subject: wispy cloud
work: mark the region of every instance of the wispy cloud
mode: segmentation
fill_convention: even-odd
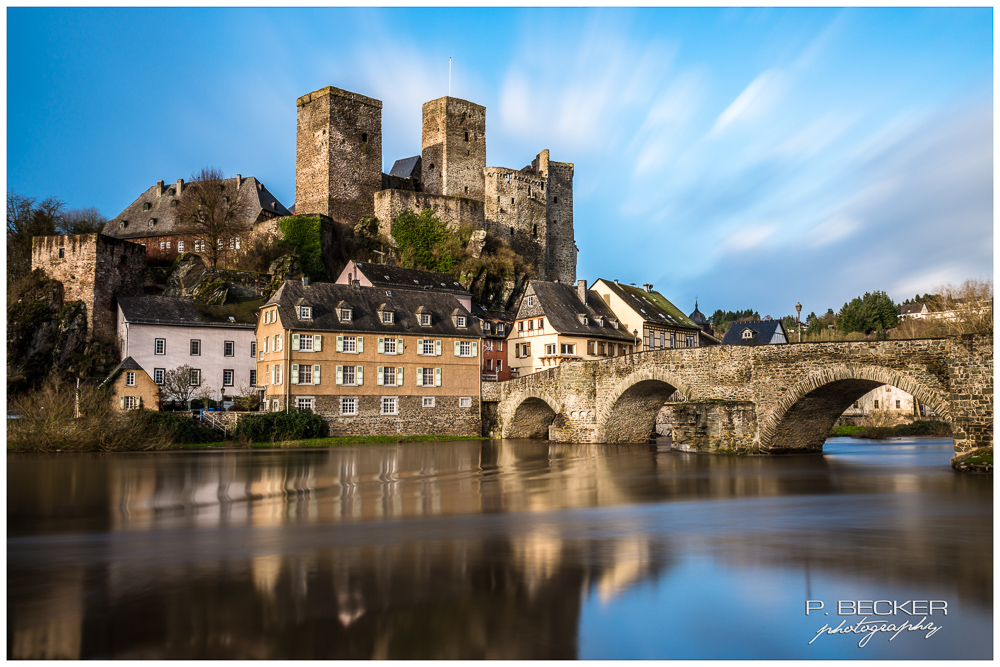
[[[710,138],[717,136],[733,125],[747,122],[751,122],[764,118],[776,105],[788,84],[785,73],[773,69],[764,72],[757,76],[718,117],[709,134]]]

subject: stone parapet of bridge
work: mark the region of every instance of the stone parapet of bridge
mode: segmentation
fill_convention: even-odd
[[[482,401],[492,405],[493,433],[505,437],[545,437],[554,441],[576,443],[622,443],[646,441],[654,428],[656,415],[675,390],[683,396],[689,425],[702,421],[706,437],[725,438],[727,445],[716,449],[757,453],[819,451],[836,418],[863,394],[886,383],[910,393],[953,426],[956,453],[992,445],[993,393],[993,341],[990,335],[969,335],[954,338],[793,344],[749,347],[729,346],[649,351],[600,361],[569,362],[552,369],[505,382],[484,384]]]

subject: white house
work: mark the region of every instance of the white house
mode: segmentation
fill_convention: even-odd
[[[118,296],[118,314],[117,333],[122,359],[131,358],[149,373],[155,383],[162,386],[167,371],[186,365],[191,368],[189,380],[195,396],[208,395],[214,400],[224,400],[226,396],[239,395],[256,387],[256,345],[254,332],[257,314],[242,315],[235,309],[201,304],[190,299],[155,296]]]

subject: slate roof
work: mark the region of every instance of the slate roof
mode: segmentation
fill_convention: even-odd
[[[700,327],[709,323],[704,314],[701,313],[698,308],[697,299],[695,309],[688,317],[693,323]]]
[[[111,237],[125,239],[161,236],[185,233],[177,219],[178,206],[171,205],[189,192],[190,183],[184,183],[179,197],[170,194],[171,190],[176,190],[176,183],[166,183],[163,187],[163,194],[157,195],[157,185],[150,187],[122,212],[106,224],[102,233]],[[226,192],[230,197],[235,194],[238,211],[235,222],[237,230],[249,230],[264,212],[281,217],[292,215],[263,184],[254,177],[241,178],[238,190],[236,186],[237,178],[221,179]],[[156,220],[155,224],[150,225],[150,219]],[[144,209],[146,204],[150,205],[149,210]],[[122,222],[128,222],[123,229]]]
[[[235,322],[220,320],[199,310],[199,304],[190,298],[155,296],[135,296],[115,295],[126,321],[133,324],[150,324],[254,328],[256,323],[256,317],[250,320],[246,313],[234,308],[232,312]],[[203,307],[224,314],[228,311],[225,307]]]
[[[286,280],[263,307],[278,304],[279,318],[283,328],[304,331],[328,331],[342,333],[413,334],[482,338],[482,331],[477,320],[448,293],[407,289],[396,289],[381,287],[367,287],[329,283],[314,283],[304,286],[301,281]],[[312,319],[307,320],[299,319],[294,304],[301,298],[307,298],[313,304]],[[383,304],[395,314],[393,323],[384,325],[378,313]],[[352,319],[348,322],[340,322],[339,307],[348,306],[352,309]],[[430,326],[420,326],[417,314],[422,309],[432,315]],[[465,329],[457,327],[453,318],[453,312],[467,317]]]
[[[917,303],[910,304],[901,304],[897,313],[901,316],[920,313],[924,312],[925,304]]]
[[[412,178],[415,168],[421,163],[421,156],[417,155],[412,157],[396,160],[390,172],[390,176],[406,178]]]
[[[734,323],[728,329],[722,341],[722,345],[734,345],[753,346],[767,344],[771,341],[775,333],[781,325],[780,320],[772,320],[770,321],[765,321]],[[747,327],[757,332],[757,336],[753,339],[749,340],[742,339],[742,333]]]
[[[357,262],[356,267],[374,286],[414,290],[423,289],[442,291],[464,295],[469,293],[462,285],[449,274],[412,269],[389,265]]]
[[[647,322],[662,325],[669,325],[687,328],[700,328],[679,309],[656,290],[647,292],[642,288],[630,285],[625,285],[602,279],[602,285],[609,288]]]
[[[587,303],[583,304],[578,295],[576,287],[568,284],[543,281],[530,281],[525,291],[524,297],[533,295],[536,299],[534,305],[528,307],[523,297],[516,319],[520,319],[545,316],[554,330],[560,334],[609,339],[634,343],[636,339],[631,332],[616,328],[609,322],[617,317],[594,290],[587,290]],[[583,324],[579,317],[580,313],[587,316],[587,325]]]
[[[103,387],[110,379],[115,378],[120,371],[129,370],[136,370],[146,372],[131,356],[129,356],[113,369],[106,379],[100,383],[99,387]]]

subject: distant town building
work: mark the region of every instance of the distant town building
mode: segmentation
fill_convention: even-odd
[[[506,340],[511,331],[513,323],[513,317],[505,314],[489,312],[477,312],[483,332],[483,350],[482,381],[503,381],[511,379],[512,372],[509,360],[509,345]]]
[[[901,419],[908,417],[921,418],[931,417],[935,414],[928,406],[920,403],[909,393],[890,385],[883,385],[865,394],[856,401],[843,413],[843,417],[859,417],[876,412],[884,412]]]
[[[766,320],[753,322],[738,322],[731,324],[722,341],[722,345],[738,345],[749,346],[775,344],[785,344],[789,341],[780,320]]]
[[[652,284],[646,284],[641,288],[599,278],[591,288],[608,306],[620,321],[624,330],[632,333],[641,340],[641,351],[672,348],[688,348],[701,346],[700,328],[679,309],[661,294],[655,291]]]
[[[507,340],[510,366],[516,375],[521,376],[554,367],[562,362],[623,356],[634,352],[637,339],[624,325],[596,291],[587,289],[585,280],[579,280],[576,286],[546,281],[529,281],[515,319],[514,328]]]

